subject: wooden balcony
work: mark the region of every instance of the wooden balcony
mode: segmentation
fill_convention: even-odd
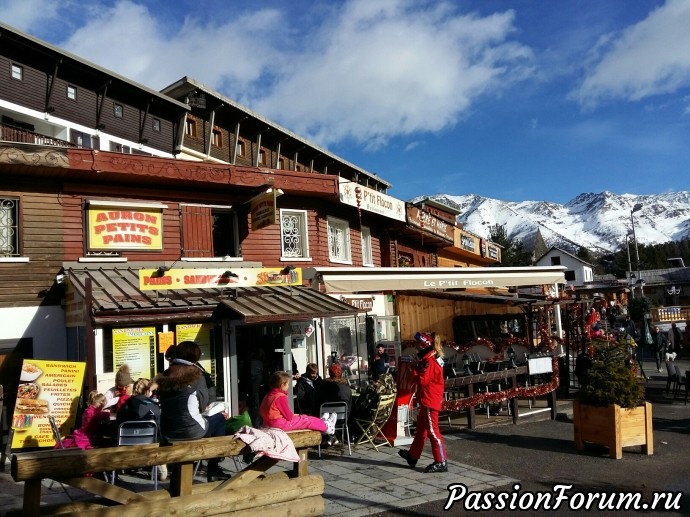
[[[69,147],[74,148],[78,146],[69,142],[23,129],[13,126],[4,124],[0,124],[0,141],[24,143],[49,146],[64,147]]]
[[[655,322],[666,322],[670,323],[675,322],[682,322],[690,319],[690,307],[674,306],[667,307],[651,308],[651,319]]]

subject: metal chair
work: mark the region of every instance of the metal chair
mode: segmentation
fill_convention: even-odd
[[[665,365],[667,372],[667,376],[666,393],[668,394],[672,392],[675,398],[679,381],[679,377],[677,374],[674,363],[671,361],[665,361]]]
[[[321,404],[319,412],[320,415],[327,413],[337,413],[337,419],[334,427],[336,432],[340,431],[341,441],[343,444],[347,443],[350,457],[352,454],[350,436],[348,426],[348,410],[346,402],[329,402]],[[319,443],[318,450],[319,459],[321,456],[321,446]]]
[[[371,443],[376,450],[385,444],[390,447],[394,447],[382,432],[382,428],[390,416],[396,399],[396,392],[389,394],[379,394],[378,401],[376,407],[371,409],[370,417],[366,418],[354,418],[355,422],[362,434],[354,445],[358,445],[364,441]],[[384,442],[380,444],[374,443],[377,437],[383,438]]]
[[[121,423],[118,428],[117,445],[122,446],[142,445],[149,444],[158,443],[159,439],[158,432],[158,427],[155,421],[151,420],[145,421],[126,421]],[[152,478],[154,482],[154,490],[158,490],[158,466],[154,465],[152,469]],[[115,485],[116,477],[116,471],[112,471],[111,483]]]

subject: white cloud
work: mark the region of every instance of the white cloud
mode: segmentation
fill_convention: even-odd
[[[46,2],[41,0],[0,0],[0,10],[2,22],[17,28],[23,31],[30,31],[36,28],[41,23],[56,18],[59,11],[63,4],[57,1]]]
[[[599,44],[592,52],[591,65],[578,90],[571,94],[586,108],[592,108],[608,99],[621,99],[635,101],[651,96],[675,92],[679,89],[690,85],[690,14],[690,3],[686,0],[669,0],[666,4],[651,12],[647,18],[616,35],[610,34],[602,38]]]
[[[182,3],[172,1],[165,10],[162,3],[127,0],[88,2],[78,5],[72,0],[61,0],[59,14],[70,33],[53,42],[72,53],[156,90],[188,75],[295,131],[324,145],[350,140],[374,149],[393,137],[448,130],[470,114],[474,103],[484,95],[499,95],[516,83],[534,76],[533,57],[530,48],[510,40],[515,30],[515,12],[508,11],[486,16],[462,13],[454,1],[348,0],[338,4],[323,4],[308,15],[313,25],[296,22],[288,8],[242,10],[236,6],[217,3],[212,17],[201,19],[208,13],[197,10],[193,19],[175,11]],[[19,12],[25,2],[17,0],[9,2]],[[38,18],[41,9],[34,4],[33,10]]]
[[[525,47],[505,41],[513,29],[513,12],[508,12],[483,18],[458,14],[450,4],[419,7],[414,2],[355,0],[346,4],[338,15],[314,35],[308,48],[285,63],[279,72],[281,79],[268,94],[255,98],[252,103],[259,112],[267,113],[298,132],[325,144],[349,139],[372,146],[383,144],[391,137],[419,132],[437,132],[454,125],[479,96],[507,86],[526,75],[520,71],[531,66],[531,51]]]

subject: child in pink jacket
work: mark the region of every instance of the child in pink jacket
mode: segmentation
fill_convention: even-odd
[[[289,385],[292,379],[292,375],[284,371],[276,371],[271,375],[270,382],[271,390],[264,398],[260,406],[259,412],[263,422],[263,426],[277,428],[285,431],[302,430],[314,430],[333,434],[337,415],[326,413],[320,418],[303,414],[294,414],[290,409],[287,396]]]

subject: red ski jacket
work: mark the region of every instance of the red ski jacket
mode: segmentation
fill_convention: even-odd
[[[445,384],[442,364],[438,361],[432,346],[422,349],[418,354],[418,361],[416,365],[415,374],[417,381],[417,387],[416,396],[419,403],[428,408],[440,411],[443,399]]]

